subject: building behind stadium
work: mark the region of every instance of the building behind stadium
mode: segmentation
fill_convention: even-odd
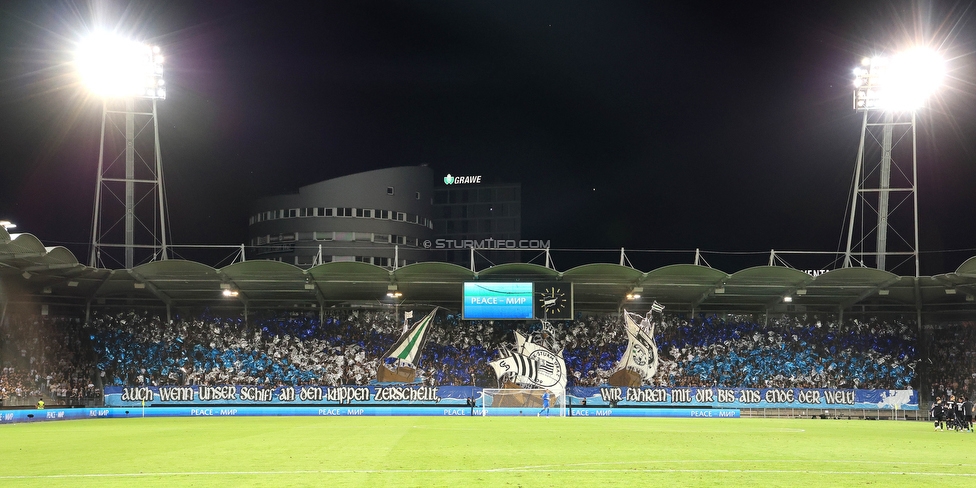
[[[428,166],[404,166],[358,173],[315,183],[299,188],[297,193],[260,198],[253,202],[249,213],[248,232],[249,258],[277,260],[305,268],[327,262],[359,261],[385,267],[396,267],[422,261],[444,261],[462,265],[469,265],[472,243],[519,242],[521,238],[521,189],[519,183],[482,183],[482,176],[436,177]],[[518,251],[480,251],[477,257],[494,262],[519,260]]]

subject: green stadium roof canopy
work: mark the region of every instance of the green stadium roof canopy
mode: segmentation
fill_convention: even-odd
[[[791,297],[793,306],[835,310],[865,304],[898,307],[976,308],[971,299],[976,293],[976,257],[969,259],[953,273],[915,279],[871,268],[846,268],[833,270],[817,276],[783,266],[758,266],[732,273],[694,264],[674,264],[645,272],[618,264],[592,263],[561,272],[541,265],[524,263],[503,264],[476,271],[443,262],[416,263],[394,270],[357,262],[329,262],[306,270],[280,262],[263,260],[240,262],[218,269],[196,262],[172,259],[152,262],[127,270],[98,269],[80,264],[72,253],[63,247],[46,247],[32,234],[9,234],[0,227],[0,291],[7,301],[36,301],[68,305],[98,304],[126,306],[205,306],[224,303],[239,303],[251,307],[325,307],[344,304],[391,304],[386,293],[395,287],[404,303],[437,305],[456,310],[461,306],[462,284],[467,281],[500,281],[565,282],[573,284],[576,311],[608,311],[623,308],[647,308],[654,299],[673,309],[726,310],[758,311],[784,306],[784,297]],[[636,291],[643,297],[632,305],[625,296]],[[229,297],[224,295],[225,290],[237,294]]]

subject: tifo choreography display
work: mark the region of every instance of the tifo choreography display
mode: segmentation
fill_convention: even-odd
[[[516,387],[551,392],[556,399],[578,409],[586,407],[796,407],[917,409],[917,334],[913,323],[901,319],[849,318],[842,323],[829,316],[796,316],[757,321],[748,316],[688,316],[655,311],[643,316],[633,313],[585,315],[562,321],[466,321],[444,310],[431,310],[411,323],[401,323],[391,312],[356,309],[333,309],[321,315],[269,312],[244,318],[207,315],[164,322],[151,315],[129,311],[94,315],[90,321],[10,314],[3,323],[3,396],[35,403],[39,393],[52,405],[81,404],[103,394],[106,405],[313,405],[320,404],[433,406],[483,404],[484,390]],[[955,380],[947,373],[934,376],[959,391],[970,387],[965,376]],[[526,407],[541,403],[541,394],[523,399]]]

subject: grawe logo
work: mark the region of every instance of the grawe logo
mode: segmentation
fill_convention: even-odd
[[[458,176],[456,177],[449,174],[443,178],[445,185],[460,184],[466,184],[481,183],[482,175],[472,176]]]

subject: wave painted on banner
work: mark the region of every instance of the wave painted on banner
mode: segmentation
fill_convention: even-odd
[[[411,406],[466,405],[470,397],[480,406],[481,388],[458,386],[382,385],[329,387],[309,386],[267,388],[256,386],[222,386],[150,387],[107,387],[104,391],[105,405],[111,407],[186,405],[269,405],[278,406],[301,405],[407,405]],[[649,387],[637,388],[615,387],[574,387],[569,389],[569,400],[578,405],[585,399],[588,406],[666,407],[748,408],[797,408],[918,410],[918,394],[913,390],[814,389],[794,388],[688,388]]]
[[[154,418],[167,417],[302,416],[325,417],[350,416],[442,416],[451,417],[474,416],[519,416],[534,417],[537,409],[497,408],[485,410],[457,405],[436,407],[424,406],[401,406],[393,407],[371,406],[323,406],[319,407],[301,406],[236,406],[214,407],[201,406],[161,407],[121,407],[27,410],[0,410],[0,424],[49,421],[106,418]],[[740,410],[726,409],[610,408],[576,408],[571,411],[572,417],[660,417],[683,418],[740,418]]]

